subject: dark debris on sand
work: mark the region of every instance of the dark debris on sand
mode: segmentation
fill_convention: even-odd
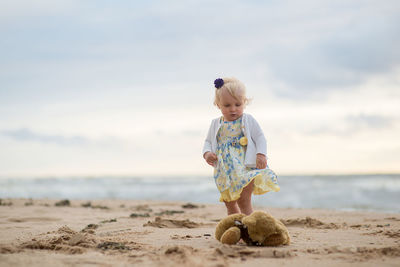
[[[199,208],[199,206],[191,203],[187,203],[183,205],[182,204],[182,208],[187,209],[192,209]]]
[[[89,202],[81,204],[82,207],[84,207],[96,209],[109,209],[109,207],[100,205],[92,205],[91,202]]]
[[[107,241],[105,242],[103,242],[97,245],[97,248],[105,250],[110,250],[108,249],[117,250],[131,250],[131,248],[126,246],[125,244],[117,242]]]
[[[143,214],[139,213],[134,213],[130,214],[131,219],[132,218],[145,217],[150,217],[150,214],[148,213],[141,213]]]
[[[61,200],[55,203],[55,206],[60,206],[58,207],[63,206],[70,206],[71,204],[69,200],[67,199],[63,199],[65,200]]]
[[[155,213],[156,216],[171,215],[184,213],[186,211],[174,210],[164,210],[166,211],[162,211],[158,213]]]
[[[8,202],[0,198],[0,206],[10,206],[14,204],[10,201],[8,201]]]

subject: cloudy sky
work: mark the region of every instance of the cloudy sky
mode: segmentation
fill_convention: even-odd
[[[376,1],[357,0],[319,1],[227,1],[143,1],[7,0],[0,3],[0,177],[21,176],[120,175],[211,175],[212,169],[202,160],[201,149],[211,120],[221,114],[213,105],[213,82],[215,78],[233,76],[243,81],[253,102],[245,110],[258,120],[268,140],[269,166],[279,174],[385,173],[400,171],[400,2],[396,0]]]

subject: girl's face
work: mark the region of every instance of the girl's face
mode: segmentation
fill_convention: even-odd
[[[218,105],[226,121],[233,121],[239,118],[243,115],[244,107],[244,102],[242,98],[239,100],[233,97],[226,89],[222,88],[221,90],[222,90],[220,97],[220,102]]]

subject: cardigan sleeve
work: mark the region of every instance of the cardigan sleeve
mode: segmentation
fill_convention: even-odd
[[[208,133],[203,146],[202,155],[204,158],[204,154],[207,152],[212,151],[212,144],[211,142],[212,138],[213,126],[213,122],[212,122],[209,128]]]
[[[251,116],[249,116],[251,119],[251,125],[252,123],[251,130],[251,136],[255,143],[256,147],[256,151],[257,155],[259,153],[266,155],[264,156],[267,156],[267,142],[266,140],[263,132],[257,121]]]

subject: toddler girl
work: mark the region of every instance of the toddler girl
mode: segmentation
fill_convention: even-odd
[[[241,213],[249,215],[253,212],[251,201],[251,194],[263,194],[270,191],[279,191],[280,189],[274,172],[268,168],[266,153],[266,140],[260,127],[256,120],[250,115],[243,112],[245,107],[249,100],[246,96],[246,89],[243,83],[235,78],[215,79],[215,97],[214,104],[221,110],[222,116],[213,120],[209,129],[203,150],[203,156],[207,163],[214,167],[214,177],[217,187],[221,193],[220,197],[220,201],[225,203],[228,215],[236,213]]]

